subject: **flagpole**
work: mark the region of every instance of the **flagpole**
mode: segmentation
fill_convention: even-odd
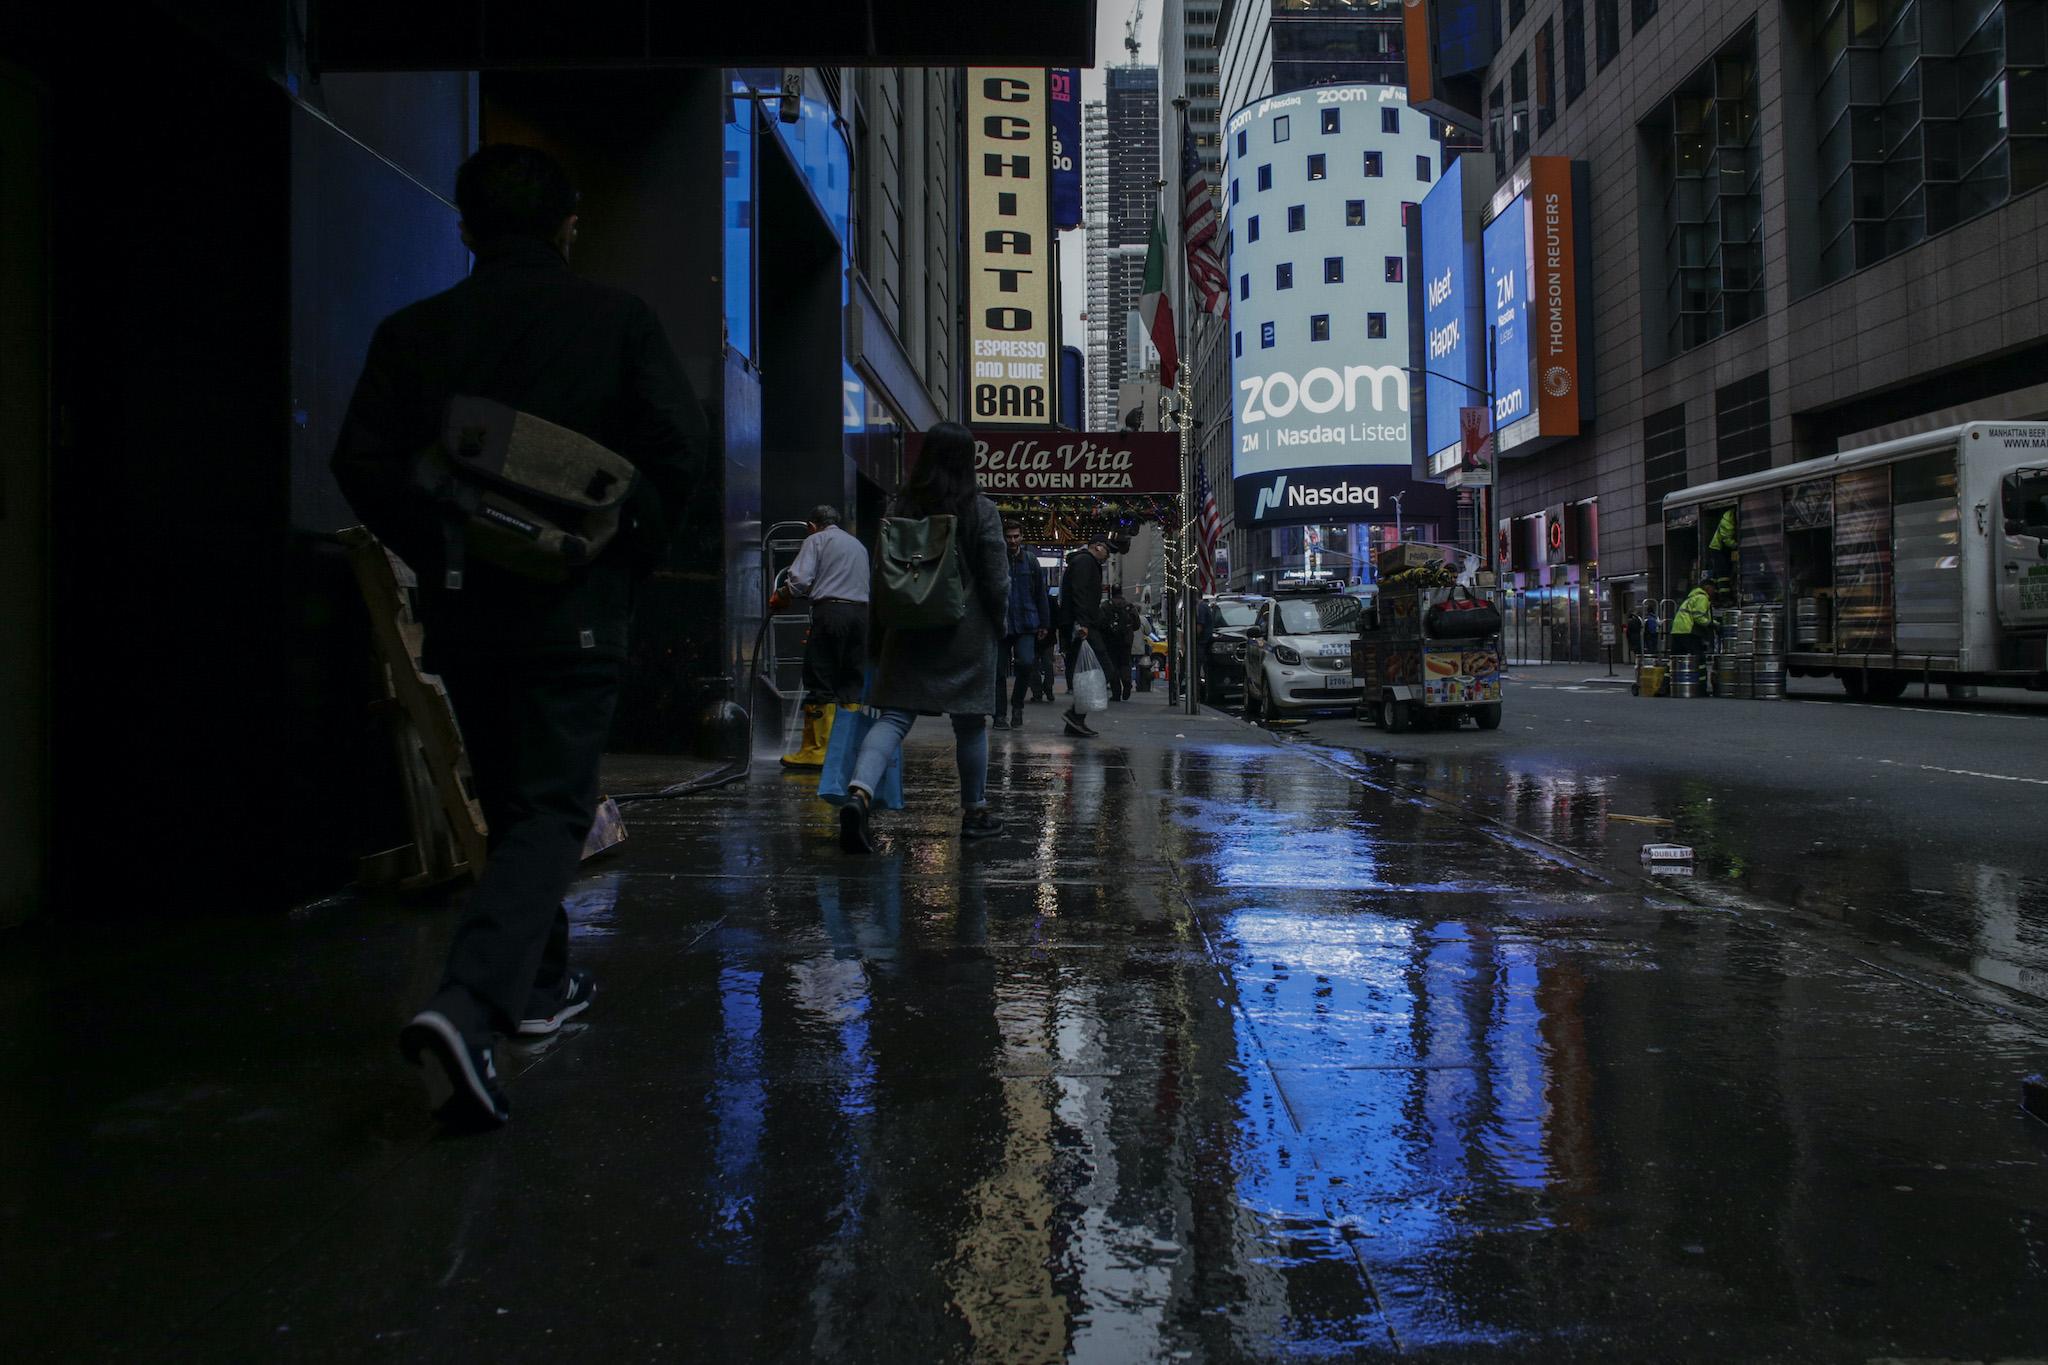
[[[1193,310],[1189,305],[1187,284],[1190,274],[1186,257],[1186,182],[1183,161],[1188,136],[1187,121],[1191,100],[1185,95],[1172,99],[1177,113],[1177,134],[1172,145],[1176,169],[1173,179],[1180,202],[1172,205],[1183,234],[1179,264],[1182,278],[1179,355],[1177,382],[1181,496],[1180,577],[1181,658],[1176,662],[1181,684],[1179,694],[1184,715],[1199,715],[1200,707],[1197,679],[1199,652],[1196,627],[1200,583],[1195,548],[1201,538],[1192,531],[1201,511],[1193,505],[1195,495],[1192,398],[1192,350]]]

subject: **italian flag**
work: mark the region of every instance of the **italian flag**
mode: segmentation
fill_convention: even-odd
[[[1150,232],[1145,267],[1143,292],[1136,306],[1149,336],[1160,356],[1160,379],[1163,386],[1172,388],[1177,378],[1177,351],[1172,310],[1165,291],[1167,250],[1162,217],[1156,210]]]

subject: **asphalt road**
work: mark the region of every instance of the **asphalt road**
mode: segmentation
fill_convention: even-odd
[[[1695,850],[1687,893],[1833,921],[1901,970],[1951,979],[2023,1008],[2048,1002],[2048,699],[2001,691],[1970,703],[1910,698],[1889,705],[1853,703],[1830,681],[1796,680],[1784,702],[1645,699],[1590,681],[1603,667],[1552,666],[1520,672],[1509,684],[1502,728],[1392,735],[1346,716],[1320,717],[1279,731],[1292,742],[1325,746],[1381,782],[1408,788],[1565,848],[1623,878],[1643,876],[1642,845],[1669,841]]]

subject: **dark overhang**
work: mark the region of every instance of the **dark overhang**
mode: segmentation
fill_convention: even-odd
[[[606,0],[311,0],[311,57],[320,71],[461,70],[771,66],[1094,66],[1097,0],[978,0],[974,3],[935,3],[931,0]]]

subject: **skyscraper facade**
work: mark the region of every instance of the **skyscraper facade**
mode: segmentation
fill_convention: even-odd
[[[1100,368],[1091,354],[1090,389],[1113,414],[1120,383],[1144,369],[1150,349],[1134,313],[1143,285],[1147,239],[1160,199],[1158,189],[1161,176],[1157,132],[1160,119],[1159,72],[1157,67],[1132,65],[1107,70],[1099,161],[1105,169],[1100,223],[1089,222],[1091,267],[1098,254],[1098,232],[1105,284],[1101,312],[1106,334]],[[1095,299],[1090,299],[1091,336],[1097,321]]]

